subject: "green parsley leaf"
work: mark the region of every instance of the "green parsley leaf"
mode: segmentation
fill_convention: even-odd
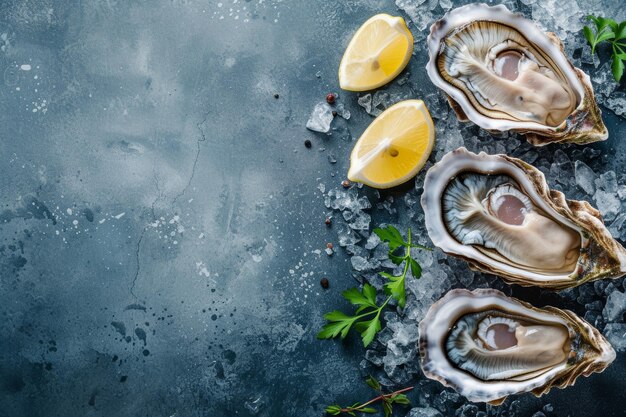
[[[395,277],[389,274],[386,277],[390,280],[384,285],[386,293],[392,296],[397,301],[398,305],[403,308],[406,303],[406,294],[404,282],[404,276]]]
[[[614,30],[615,36],[615,41],[621,40],[626,38],[626,20],[625,22],[621,22],[618,26],[616,30]]]
[[[333,415],[339,415],[341,412],[341,407],[338,405],[330,405],[325,408],[325,412],[328,414]]]
[[[597,17],[590,15],[588,19],[593,21],[598,31],[599,32],[608,27],[609,28],[614,29],[612,28],[617,28],[617,24],[614,20],[606,18],[601,17]]]
[[[383,404],[384,417],[388,417],[392,415],[393,409],[391,403],[388,401],[384,401]]]
[[[402,394],[395,394],[397,395],[393,395],[390,399],[392,403],[395,403],[405,405],[409,405],[411,404],[410,401],[406,395]]]
[[[367,385],[374,389],[374,390],[379,391],[381,390],[381,386],[379,382],[373,377],[370,375],[366,380]]]
[[[408,261],[410,265],[411,272],[413,276],[415,279],[419,279],[421,276],[422,271],[421,267],[417,261],[412,258],[409,258]]]
[[[376,301],[376,291],[374,287],[369,284],[364,284],[363,290],[360,291],[356,288],[352,288],[343,292],[342,294],[344,298],[348,300],[351,304],[359,306],[362,308],[372,307],[373,308],[377,308]]]
[[[614,55],[613,58],[611,67],[614,78],[618,83],[621,79],[624,71],[624,63],[620,57]]]
[[[317,335],[317,339],[327,339],[334,338],[340,335],[342,339],[346,337],[350,329],[358,317],[350,317],[340,311],[335,310],[335,311],[325,314],[324,318],[329,321]]]
[[[388,256],[389,258],[394,264],[399,265],[406,259],[403,257],[397,256],[391,253],[389,253]]]
[[[365,327],[365,328],[361,333],[362,340],[365,348],[373,341],[375,336],[382,328],[380,320],[377,314],[373,319],[366,321],[358,323],[360,328]]]
[[[364,346],[368,346],[374,339],[376,335],[382,328],[380,317],[382,311],[392,298],[396,300],[399,307],[405,307],[406,301],[405,279],[409,269],[415,278],[419,278],[421,274],[421,267],[417,261],[411,257],[411,248],[430,250],[431,249],[412,243],[410,229],[407,230],[407,241],[394,226],[389,225],[384,228],[377,228],[373,231],[384,241],[388,243],[390,249],[388,255],[389,259],[396,265],[405,264],[401,275],[395,276],[386,272],[379,273],[389,281],[384,284],[384,291],[389,297],[379,306],[376,302],[376,288],[366,283],[361,290],[354,288],[342,292],[343,297],[353,305],[357,307],[355,313],[351,316],[337,310],[327,314],[323,317],[328,321],[316,336],[320,339],[330,339],[338,337],[345,338],[351,329],[360,333]],[[404,247],[404,256],[397,255],[393,252]]]
[[[602,32],[597,35],[595,42],[597,44],[604,41],[615,38],[615,33],[609,30],[603,30]]]
[[[399,247],[404,245],[405,243],[400,233],[394,226],[388,225],[385,229],[377,228],[372,231],[378,235],[381,240],[388,243],[391,252]]]
[[[612,60],[611,69],[614,79],[619,82],[623,76],[624,68],[624,61],[626,61],[626,53],[621,47],[626,47],[626,43],[618,42],[626,38],[626,22],[621,22],[618,24],[615,20],[607,18],[592,16],[591,15],[587,18],[592,21],[596,27],[595,33],[589,26],[583,26],[583,34],[587,41],[591,45],[592,51],[594,55],[597,45],[603,42],[607,42],[611,44],[612,54]]]

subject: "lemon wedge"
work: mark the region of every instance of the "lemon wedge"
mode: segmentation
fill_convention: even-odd
[[[377,88],[393,80],[407,65],[413,50],[413,37],[402,17],[394,17],[387,14],[378,14],[366,21],[357,31],[350,42],[344,54],[339,67],[339,82],[342,89],[352,91],[364,91]]]
[[[435,131],[432,119],[423,101],[419,100],[406,100],[393,105],[377,117],[364,132],[355,145],[350,157],[350,165],[348,177],[351,181],[363,183],[372,187],[381,189],[393,187],[402,184],[414,177],[426,162],[431,152],[435,139]]]

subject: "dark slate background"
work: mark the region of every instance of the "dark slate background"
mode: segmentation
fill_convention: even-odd
[[[354,285],[348,258],[341,249],[332,257],[312,255],[337,235],[323,224],[327,212],[317,183],[337,185],[344,178],[351,141],[316,135],[303,128],[313,106],[331,91],[337,91],[336,69],[346,43],[363,20],[376,13],[402,14],[391,0],[342,1],[210,0],[117,1],[3,0],[0,6],[0,69],[3,75],[0,109],[0,416],[320,416],[325,404],[369,398],[359,366],[364,352],[355,337],[343,343],[316,341],[324,312],[344,306],[339,291]],[[622,353],[605,373],[579,380],[573,389],[555,390],[516,415],[530,414],[549,402],[558,416],[625,416],[626,356]],[[611,138],[592,147],[615,156],[622,154],[626,128],[621,118],[604,111]],[[356,139],[372,119],[357,104],[356,93],[339,96],[353,114],[347,126]],[[410,63],[411,82],[419,94],[434,91],[423,70],[427,57],[418,54]],[[622,9],[621,1],[598,2],[598,11]],[[606,167],[621,173],[622,161],[609,156]],[[318,283],[322,276],[330,277],[331,289],[323,292]],[[536,292],[516,289],[530,300]],[[305,279],[295,279],[292,270],[307,274]],[[305,139],[313,140],[312,150],[302,146]],[[374,222],[385,221],[385,213],[377,213]],[[330,152],[339,163],[329,163]],[[402,189],[387,194],[402,196]]]

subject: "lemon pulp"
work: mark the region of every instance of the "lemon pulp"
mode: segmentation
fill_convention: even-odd
[[[360,182],[376,188],[389,188],[403,183],[414,177],[423,166],[431,153],[435,138],[433,122],[427,109],[421,100],[408,100],[397,103],[378,116],[369,126],[357,142],[351,154],[348,177],[351,181]]]
[[[385,14],[379,14],[366,21],[357,31],[347,47],[339,67],[339,82],[342,89],[353,91],[361,91],[370,90],[381,86],[393,80],[407,65],[413,50],[413,38],[404,21],[401,17],[395,17]]]

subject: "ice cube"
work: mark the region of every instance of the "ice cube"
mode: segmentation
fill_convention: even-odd
[[[609,231],[613,237],[618,238],[622,240],[626,240],[626,213],[622,212],[615,219],[609,226]]]
[[[598,101],[602,104],[605,104],[606,99],[611,95],[618,86],[618,83],[616,83],[612,75],[611,67],[609,62],[606,63],[596,70],[592,77],[594,92],[598,97]]]
[[[439,0],[439,4],[443,10],[447,11],[448,10],[452,8],[452,4],[451,0]]]
[[[306,127],[310,130],[323,133],[326,133],[330,131],[331,123],[334,117],[332,113],[332,109],[328,103],[324,102],[321,102],[316,104],[313,110],[309,119],[306,124]]]
[[[626,350],[626,324],[622,323],[608,323],[604,329],[603,333],[615,350],[619,352]]]
[[[265,402],[262,395],[257,395],[259,396],[255,396],[251,397],[246,401],[244,403],[245,408],[253,415],[257,415],[262,408],[264,407],[265,403]]]
[[[443,417],[443,416],[437,409],[429,407],[415,407],[417,408],[412,408],[409,412],[406,417]]]
[[[446,391],[442,391],[440,395],[436,396],[432,404],[437,408],[441,410],[445,410],[449,407],[456,407],[461,400],[461,398],[459,394],[455,392]]]
[[[621,203],[616,194],[618,189],[615,171],[608,171],[595,180],[596,191],[593,197],[596,203],[597,207],[602,213],[606,221],[611,221],[615,218],[620,209]]]
[[[379,245],[381,241],[379,237],[374,232],[367,240],[366,244],[365,245],[365,249],[369,250],[373,250],[374,249]]]
[[[363,271],[371,270],[375,268],[375,265],[370,262],[365,258],[361,256],[355,256],[351,257],[351,262],[353,269],[360,272]]]
[[[350,111],[345,108],[344,104],[340,103],[336,106],[336,108],[337,114],[347,120],[350,119],[351,115]]]
[[[609,97],[605,101],[605,105],[617,115],[622,116],[626,115],[626,94],[619,92],[615,92]]]
[[[371,349],[366,351],[365,356],[366,359],[373,364],[377,366],[381,366],[383,365],[383,361],[382,356],[379,352]]]
[[[476,405],[472,404],[465,404],[462,406],[456,411],[455,416],[460,417],[475,417],[479,410],[479,409]]]
[[[438,149],[436,156],[436,160],[440,160],[443,156],[445,154],[460,147],[464,146],[464,140],[462,135],[459,129],[452,127],[454,128],[447,129],[442,136],[442,140],[435,141]],[[491,152],[494,153],[499,153],[497,152]],[[504,148],[501,150],[504,151]]]
[[[618,186],[615,171],[609,171],[599,176],[601,177],[595,180],[596,187],[603,189],[605,191],[612,193],[617,193]]]
[[[357,230],[368,230],[371,222],[371,217],[369,214],[359,211],[356,215],[354,219],[349,225],[352,229]]]
[[[372,207],[371,203],[367,197],[365,196],[361,196],[363,197],[359,197],[357,201],[359,209],[366,210],[364,209],[368,209]]]
[[[369,252],[367,250],[360,246],[356,245],[347,245],[346,248],[347,253],[351,255],[356,255],[364,257],[368,258],[367,257],[369,256]]]
[[[606,222],[614,220],[620,208],[621,204],[618,198],[613,193],[609,193],[605,191],[601,190],[597,190],[594,195],[594,199],[596,203],[598,209],[602,214]]]
[[[357,103],[362,107],[363,107],[368,114],[371,114],[372,106],[372,95],[369,93],[358,98]]]
[[[583,162],[578,160],[575,163],[575,179],[576,183],[586,194],[590,195],[594,195],[595,191],[595,183],[597,176],[595,172],[587,165]]]
[[[617,322],[615,321],[623,322],[623,315],[626,310],[626,293],[615,290],[608,297],[603,311],[603,315],[606,320],[610,322]]]
[[[580,31],[580,21],[584,14],[582,12],[577,2],[572,2],[568,3],[568,7],[563,8],[560,0],[542,0],[532,5],[532,17],[539,25],[545,29],[550,29],[556,32],[560,39],[563,40],[567,38],[567,32]]]
[[[338,229],[337,233],[340,246],[344,247],[348,245],[353,245],[359,242],[362,239],[352,229],[342,224]]]
[[[446,117],[449,107],[448,103],[444,96],[437,92],[429,94],[424,97],[424,101],[431,114],[433,118],[438,119]]]
[[[423,13],[420,7],[427,0],[396,0],[395,3],[398,8],[406,13],[409,17],[414,22],[418,20],[421,13]]]

